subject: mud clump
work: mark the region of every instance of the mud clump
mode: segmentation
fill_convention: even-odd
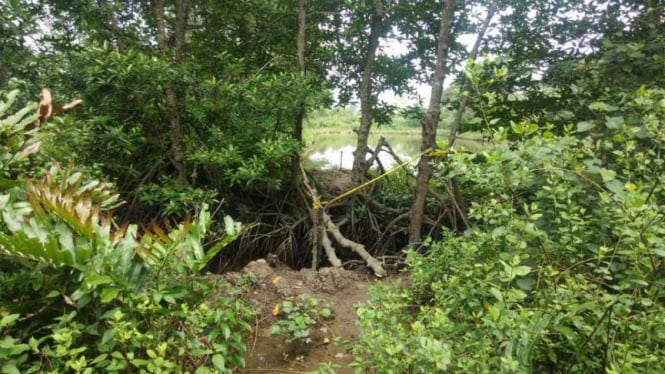
[[[298,273],[299,278],[311,288],[319,292],[324,292],[330,294],[338,292],[350,287],[353,283],[361,280],[362,279],[361,275],[356,272],[350,271],[340,268],[325,267],[316,271],[309,269],[303,269]]]

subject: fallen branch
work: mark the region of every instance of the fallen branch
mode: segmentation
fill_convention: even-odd
[[[385,148],[385,152],[392,156],[395,161],[397,165],[401,165],[403,162],[399,156],[394,151],[390,145],[385,139],[384,137],[381,137],[380,141],[381,141],[382,148]]]
[[[386,139],[382,136],[377,143],[375,150],[368,149],[368,153],[372,156],[367,160],[367,164],[368,168],[376,162],[380,170],[380,174],[384,174],[386,171],[383,165],[380,160],[379,155],[381,152],[385,152],[389,154],[393,158],[397,165],[404,164],[400,157],[396,154]]]

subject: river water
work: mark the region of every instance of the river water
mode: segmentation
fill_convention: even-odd
[[[353,162],[353,152],[356,146],[357,139],[355,133],[321,133],[309,144],[305,156],[307,166],[322,169],[351,169]],[[416,133],[400,133],[392,132],[379,135],[371,135],[368,143],[370,148],[375,149],[380,136],[383,136],[402,162],[417,156],[420,152],[421,137]],[[456,148],[464,148],[473,151],[477,151],[483,147],[481,142],[458,140]],[[385,152],[380,152],[379,159],[384,167],[388,169],[396,165],[394,157]]]

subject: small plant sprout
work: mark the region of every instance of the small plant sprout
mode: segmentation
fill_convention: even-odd
[[[304,294],[299,296],[293,300],[284,300],[273,309],[273,315],[278,318],[270,327],[270,331],[271,335],[283,335],[288,343],[301,343],[312,344],[311,332],[311,328],[320,325],[322,333],[327,333],[328,330],[321,321],[332,317],[332,312],[327,306],[323,306],[320,299]]]

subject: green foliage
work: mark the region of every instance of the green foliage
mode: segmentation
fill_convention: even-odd
[[[665,60],[665,51],[662,47],[664,32],[661,22],[653,19],[653,14],[658,13],[657,8],[639,10],[635,10],[631,17],[621,17],[620,21],[598,27],[593,25],[593,21],[580,21],[576,31],[562,37],[571,38],[571,43],[579,45],[573,52],[563,51],[561,46],[544,49],[547,45],[542,43],[531,48],[544,48],[539,54],[518,52],[525,45],[522,39],[519,46],[479,62],[467,64],[465,75],[472,85],[472,92],[460,92],[469,96],[469,105],[474,115],[464,121],[463,130],[472,130],[490,127],[495,128],[500,124],[527,121],[543,126],[552,126],[552,131],[562,134],[569,123],[593,121],[603,114],[594,103],[599,102],[610,102],[614,105],[624,103],[621,91],[634,92],[642,86],[651,88],[662,87],[663,83],[662,65]],[[593,32],[595,26],[607,33],[605,37],[593,44],[594,53],[580,53],[586,42],[581,35]],[[564,20],[555,20],[553,25],[548,22],[528,25],[522,27],[541,27],[546,24],[546,32],[565,26],[556,23]],[[601,12],[612,13],[618,11],[618,7],[610,7]],[[541,62],[547,67],[539,72],[535,67]],[[515,32],[510,37],[533,37]],[[637,2],[629,2],[628,7],[638,6]],[[451,100],[452,108],[457,105],[458,100]],[[547,12],[540,12],[538,17],[543,17]],[[522,24],[525,20],[510,20]],[[650,30],[645,36],[644,27]],[[565,22],[576,23],[570,19]],[[552,10],[548,5],[547,13]],[[606,16],[611,20],[614,16]]]
[[[13,0],[11,1],[5,1],[0,4],[0,35],[2,35],[2,41],[0,41],[0,89],[6,89],[9,82],[10,77],[25,79],[34,79],[34,70],[38,67],[34,58],[35,50],[28,44],[29,36],[35,31],[37,24],[37,18],[35,15],[39,7],[36,3],[20,0]]]
[[[278,318],[270,327],[270,331],[271,335],[283,335],[288,343],[303,343],[308,344],[312,342],[311,337],[311,328],[323,324],[322,331],[327,331],[321,320],[332,317],[332,313],[329,308],[322,305],[321,300],[303,293],[294,300],[284,300],[274,308]]]
[[[313,128],[332,128],[337,129],[350,130],[357,127],[360,120],[360,113],[352,107],[341,108],[340,107],[329,109],[321,109],[311,114],[306,121],[308,127]]]
[[[371,299],[367,306],[357,308],[358,318],[358,324],[364,331],[352,348],[355,359],[351,366],[359,369],[371,367],[382,373],[423,373],[442,372],[449,368],[452,353],[451,342],[441,339],[437,339],[434,333],[444,324],[441,320],[444,316],[439,310],[421,308],[422,316],[421,320],[410,318],[413,301],[407,290],[392,291],[384,285],[373,287]]]
[[[293,74],[257,75],[240,79],[231,76],[215,78],[202,82],[189,105],[195,130],[187,139],[189,150],[185,157],[196,172],[196,180],[201,184],[224,191],[233,188],[273,191],[280,188],[291,175],[291,162],[302,146],[291,136],[291,126],[297,110],[301,107],[310,108],[323,99],[324,95],[317,87],[313,76]],[[223,62],[232,70],[229,74],[246,74],[241,62],[224,55]]]
[[[319,368],[313,371],[307,372],[307,374],[334,374],[338,372],[337,369],[338,369],[342,366],[338,364],[334,364],[330,362],[327,362],[320,364]]]
[[[475,197],[468,214],[473,226],[461,235],[447,231],[441,240],[429,242],[427,254],[409,253],[413,290],[379,291],[375,303],[359,311],[360,323],[367,334],[356,347],[358,365],[375,367],[379,371],[405,372],[423,369],[471,372],[499,371],[516,372],[663,372],[665,329],[658,321],[665,318],[662,293],[665,267],[665,231],[663,227],[665,196],[662,122],[665,118],[664,90],[643,88],[621,94],[622,101],[596,103],[593,109],[607,113],[589,126],[567,126],[564,136],[531,124],[516,124],[496,135],[497,146],[481,154],[458,154],[439,165],[437,178],[454,180],[465,198]],[[432,345],[444,356],[424,355],[423,347]],[[437,356],[442,366],[433,366]],[[622,120],[614,117],[622,112]]]
[[[407,107],[401,110],[401,116],[408,125],[410,127],[420,127],[420,120],[426,112],[425,108],[419,105],[415,105]]]
[[[197,209],[201,203],[211,204],[216,201],[217,192],[212,190],[196,188],[177,180],[170,178],[163,178],[162,183],[147,183],[138,187],[137,191],[139,200],[144,204],[150,207],[153,207],[159,216],[168,217],[184,217],[187,213]]]
[[[295,70],[296,3],[283,1],[189,2],[182,13],[169,1],[160,12],[159,2],[64,0],[43,1],[11,0],[0,4],[0,89],[12,74],[86,100],[78,121],[63,117],[55,140],[44,139],[43,129],[33,129],[35,106],[6,115],[17,97],[15,92],[0,96],[0,313],[2,371],[196,371],[219,370],[240,364],[240,336],[246,311],[231,299],[204,303],[211,285],[195,274],[238,233],[239,227],[227,218],[225,236],[206,253],[201,242],[210,229],[210,217],[204,208],[194,220],[163,231],[157,224],[118,226],[111,221],[118,201],[114,188],[90,177],[88,170],[112,180],[128,203],[129,217],[181,217],[201,206],[223,200],[238,211],[262,210],[292,175],[292,162],[302,145],[292,136],[295,115],[329,102],[324,76],[338,89],[340,102],[351,102],[363,75],[375,2],[308,2],[305,73]],[[459,154],[442,163],[431,184],[433,190],[452,180],[461,192],[437,191],[447,204],[459,199],[473,226],[462,235],[446,231],[424,255],[410,254],[415,292],[378,292],[375,304],[361,310],[361,324],[370,334],[357,345],[358,364],[386,372],[479,371],[662,371],[663,320],[663,156],[663,29],[661,1],[559,1],[498,3],[500,25],[481,46],[493,59],[467,66],[472,92],[455,92],[446,101],[454,111],[462,94],[470,97],[463,130],[491,128],[498,131],[497,146],[478,156]],[[377,100],[384,88],[408,94],[411,82],[424,79],[435,59],[440,1],[382,1],[387,14],[374,30],[382,36],[369,94],[375,122],[389,122],[393,108]],[[455,38],[476,28],[479,2],[467,2],[456,10],[448,67],[454,73],[467,52]],[[379,203],[410,206],[409,175],[380,189]],[[325,120],[310,122],[356,128],[352,113],[333,111]],[[86,167],[48,165],[40,150],[62,161],[78,160]],[[397,38],[406,51],[396,57],[385,42]],[[301,335],[312,318],[283,326]],[[366,207],[356,206],[362,220],[376,226]],[[417,127],[418,110],[413,110],[402,123]],[[440,202],[428,201],[429,212],[441,211]],[[157,27],[159,12],[166,25]]]
[[[25,107],[13,113],[9,112],[12,106],[16,101],[19,93],[16,89],[7,93],[0,92],[0,192],[6,188],[15,184],[11,179],[15,178],[19,172],[30,168],[30,162],[31,156],[38,152],[42,144],[35,131],[31,129],[34,122],[38,120],[37,111],[37,105],[33,104]]]
[[[28,173],[25,183],[6,183],[0,195],[0,280],[3,285],[0,295],[0,358],[2,372],[138,372],[230,372],[235,367],[244,365],[242,335],[251,329],[247,321],[251,313],[234,295],[235,290],[222,282],[202,277],[198,274],[212,257],[239,235],[240,226],[229,217],[225,219],[226,234],[206,253],[202,243],[211,224],[211,218],[205,205],[196,219],[165,231],[155,224],[140,233],[136,225],[117,226],[113,221],[112,209],[118,206],[120,200],[109,184],[87,179],[72,166],[64,169],[54,164],[38,179]],[[3,120],[3,129],[14,131],[3,139],[0,156],[14,171],[30,173],[28,169],[22,170],[13,152],[24,152],[25,144],[12,148],[13,139],[30,139],[34,134],[19,126],[26,110]],[[209,298],[213,286],[221,296]]]
[[[292,125],[297,110],[317,106],[326,96],[315,76],[307,74],[253,72],[243,60],[224,52],[210,57],[221,70],[210,72],[195,60],[175,66],[145,50],[127,48],[122,50],[107,44],[93,44],[70,55],[67,86],[81,93],[88,110],[78,116],[78,121],[60,129],[62,138],[68,138],[67,147],[85,165],[98,168],[101,173],[115,179],[123,196],[133,203],[128,209],[143,207],[145,213],[136,213],[142,217],[182,217],[195,205],[204,202],[211,204],[234,191],[276,191],[291,178],[291,163],[301,146],[292,136]],[[188,172],[185,181],[175,178],[170,147],[169,124],[164,115],[166,105],[163,88],[172,83],[183,97],[178,103],[178,117],[182,124],[183,161]]]

